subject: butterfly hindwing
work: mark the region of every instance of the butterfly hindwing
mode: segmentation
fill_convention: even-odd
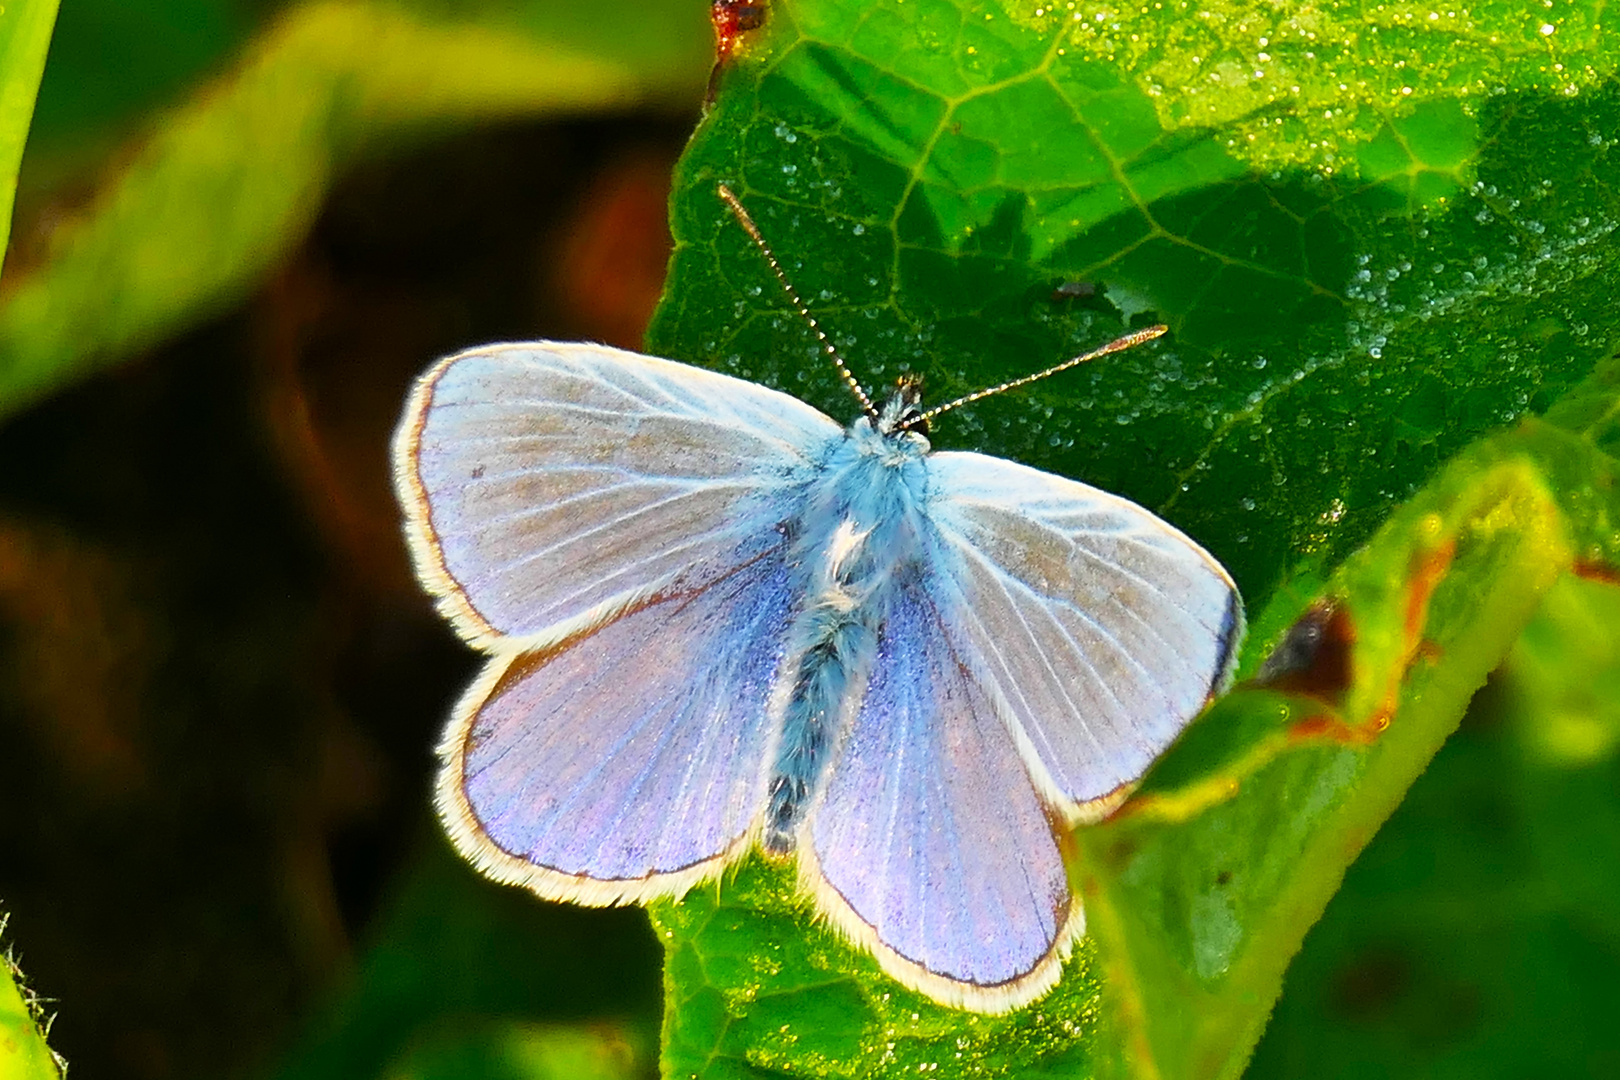
[[[812,407],[766,387],[676,363],[598,345],[540,342],[484,347],[447,358],[421,377],[394,438],[395,476],[419,573],[459,630],[477,645],[490,645],[507,636],[555,640],[663,584],[695,587],[776,543],[775,522],[761,519],[814,467],[813,455],[842,428]]]
[[[929,457],[931,476],[939,496],[929,507],[940,540],[941,606],[950,612],[946,630],[959,655],[980,675],[1013,725],[1051,798],[1077,818],[1110,806],[1228,679],[1244,621],[1235,586],[1221,565],[1182,533],[1129,500],[1006,460],[965,452],[940,452]]]
[[[766,764],[774,733],[770,698],[782,652],[785,629],[799,586],[777,548],[689,593],[681,591],[640,605],[558,646],[494,662],[460,707],[441,747],[440,810],[459,849],[491,877],[528,887],[548,898],[593,904],[639,901],[678,893],[722,868],[742,847],[763,802]]]
[[[1006,724],[951,646],[924,572],[892,590],[865,693],[832,763],[820,798],[801,834],[801,854],[812,891],[836,926],[874,951],[883,967],[901,981],[940,1000],[993,1012],[1033,1000],[1057,981],[1062,958],[1083,920],[1070,892],[1052,825]]]

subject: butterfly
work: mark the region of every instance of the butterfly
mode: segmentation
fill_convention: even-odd
[[[1127,499],[982,453],[931,450],[927,423],[943,411],[1164,332],[1155,326],[1042,373],[926,411],[912,377],[876,404],[859,385],[797,296],[741,204],[720,189],[862,404],[847,426],[777,390],[692,366],[590,343],[495,344],[445,357],[418,379],[393,440],[396,486],[418,575],[456,629],[490,661],[454,709],[441,744],[436,804],[456,848],[486,875],[556,900],[599,906],[677,897],[757,848],[796,860],[798,878],[820,914],[900,982],[948,1005],[997,1013],[1034,1001],[1054,985],[1085,919],[1067,877],[1060,839],[1072,825],[1104,815],[1229,677],[1244,618],[1236,587],[1219,562],[1179,531]]]

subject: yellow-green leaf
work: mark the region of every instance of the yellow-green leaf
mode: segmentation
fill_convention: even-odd
[[[56,1059],[50,1050],[40,1029],[38,1009],[29,1001],[20,982],[20,975],[8,956],[0,957],[0,1080],[57,1080],[59,1073]],[[0,932],[4,929],[5,918],[0,917]]]
[[[58,6],[56,0],[13,0],[0,6],[0,266],[8,242],[17,176]]]

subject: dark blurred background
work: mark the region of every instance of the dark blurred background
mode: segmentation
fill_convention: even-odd
[[[0,424],[0,736],[7,757],[0,798],[0,898],[33,988],[58,1004],[51,1041],[79,1078],[425,1075],[534,1043],[536,1053],[580,1053],[577,1072],[651,1062],[658,1010],[658,950],[641,912],[556,908],[484,884],[447,851],[428,805],[436,729],[477,662],[434,613],[410,573],[387,474],[387,440],[411,377],[440,354],[469,344],[518,337],[591,338],[635,348],[660,291],[669,244],[665,210],[670,170],[697,116],[710,55],[704,3],[679,13],[690,39],[662,89],[639,103],[464,123],[368,152],[337,172],[313,219],[246,294],[184,322],[170,338]],[[7,288],[49,259],[59,229],[92,206],[171,108],[231,81],[243,48],[283,13],[265,0],[70,0],[62,5],[25,164]],[[596,1037],[557,1047],[524,1034],[582,1018]]]

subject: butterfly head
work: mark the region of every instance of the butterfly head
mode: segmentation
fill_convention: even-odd
[[[921,405],[923,379],[920,374],[908,373],[902,375],[897,382],[894,389],[878,413],[876,427],[879,433],[885,436],[896,436],[912,433],[926,438],[929,430],[928,423]]]

